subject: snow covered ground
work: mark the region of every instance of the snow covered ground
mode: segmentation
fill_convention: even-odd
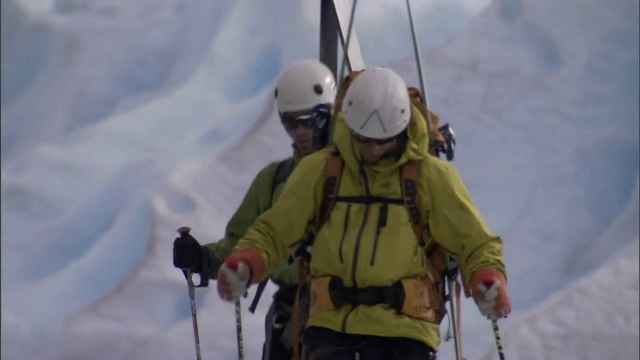
[[[288,155],[288,140],[273,111],[271,96],[275,77],[293,60],[317,56],[318,6],[308,1],[106,0],[2,0],[1,177],[2,359],[23,359],[193,359],[195,355],[186,284],[180,272],[171,266],[171,245],[178,227],[189,224],[200,241],[217,241],[254,175],[269,161]],[[503,236],[514,314],[500,323],[507,359],[636,359],[640,356],[638,243],[639,21],[637,0],[551,0],[439,1],[414,1],[431,108],[455,128],[459,147],[455,162],[491,228]],[[403,3],[381,0],[361,2],[356,27],[367,65],[387,65],[399,71],[410,84],[418,85]],[[235,355],[235,323],[232,306],[219,300],[212,289],[196,290],[203,359],[232,359]],[[497,359],[490,323],[480,316],[472,301],[465,300],[462,312],[466,359]],[[247,359],[258,358],[263,337],[262,319],[269,301],[262,301],[255,316],[247,313],[245,300],[244,324]],[[453,358],[450,343],[442,344],[441,358]]]

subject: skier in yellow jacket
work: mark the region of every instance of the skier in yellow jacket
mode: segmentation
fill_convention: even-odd
[[[303,336],[303,343],[310,352],[310,359],[428,359],[437,351],[440,342],[438,322],[426,320],[405,304],[421,303],[416,309],[429,309],[429,297],[403,286],[406,280],[425,279],[429,264],[423,248],[424,242],[416,237],[409,214],[404,206],[392,203],[348,200],[360,198],[379,199],[402,198],[399,169],[407,160],[419,161],[417,190],[421,198],[419,220],[430,229],[423,235],[449,251],[460,265],[463,280],[484,316],[493,320],[506,316],[511,306],[506,287],[506,273],[502,253],[503,242],[487,228],[453,165],[427,154],[427,133],[424,118],[411,106],[404,81],[392,70],[373,67],[357,77],[346,92],[341,113],[337,117],[333,137],[336,149],[345,160],[337,195],[345,201],[336,202],[328,218],[317,231],[311,252],[311,297],[310,314]],[[274,270],[292,252],[310,224],[319,224],[325,187],[324,167],[333,150],[325,149],[306,157],[291,175],[277,203],[251,226],[218,272],[218,291],[222,299],[231,300],[238,298],[250,284],[258,282]],[[377,294],[367,299],[359,295],[338,299],[340,293]],[[388,289],[399,289],[401,296],[392,299],[386,296]]]

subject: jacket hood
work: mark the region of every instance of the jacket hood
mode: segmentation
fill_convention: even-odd
[[[399,159],[384,159],[377,164],[369,167],[374,170],[380,171],[400,166],[408,160],[418,160],[427,156],[429,140],[427,134],[427,130],[426,121],[415,106],[412,105],[411,118],[408,127],[408,139],[406,149]],[[335,145],[340,152],[347,165],[356,169],[361,160],[360,152],[356,143],[352,138],[350,130],[347,125],[342,112],[339,112],[335,118],[335,125],[332,139]]]

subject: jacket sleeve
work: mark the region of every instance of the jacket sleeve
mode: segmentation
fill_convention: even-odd
[[[262,169],[252,182],[240,205],[228,223],[225,230],[225,236],[217,242],[205,244],[205,254],[209,255],[204,257],[204,261],[210,260],[209,264],[204,265],[209,268],[208,274],[210,278],[215,278],[219,267],[225,258],[231,254],[233,248],[245,233],[251,224],[264,212],[271,206],[272,196],[272,183],[277,167],[277,163],[273,163]]]
[[[486,225],[478,209],[472,199],[457,170],[451,165],[440,160],[436,159],[429,170],[427,185],[430,203],[427,218],[434,239],[452,254],[460,265],[464,282],[468,285],[472,275],[477,269],[487,266],[495,268],[506,276],[505,264],[502,254],[503,244],[501,238],[493,234]]]
[[[245,253],[251,253],[250,260],[254,271],[253,282],[259,281],[274,271],[276,267],[285,261],[303,236],[310,222],[314,219],[321,191],[320,187],[326,152],[318,152],[304,158],[294,170],[287,181],[276,203],[256,220],[254,224],[248,229],[245,235],[234,249],[234,254]]]

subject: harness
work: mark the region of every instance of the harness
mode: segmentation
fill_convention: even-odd
[[[408,213],[418,243],[424,250],[428,261],[425,279],[401,279],[389,286],[363,287],[345,287],[342,280],[337,277],[314,278],[311,285],[311,293],[326,294],[326,298],[319,296],[316,302],[310,305],[310,315],[346,305],[364,305],[369,306],[385,304],[407,315],[439,324],[446,313],[445,304],[448,297],[445,286],[445,279],[457,281],[458,267],[447,269],[444,248],[432,241],[426,246],[423,235],[429,231],[427,225],[420,221],[420,195],[418,189],[419,161],[409,160],[400,167],[401,198],[388,198],[370,195],[360,196],[338,196],[341,177],[344,166],[344,159],[335,147],[328,157],[324,168],[325,180],[323,187],[323,196],[319,210],[316,233],[329,218],[332,210],[337,202],[343,202],[365,204],[382,204],[377,225],[381,227],[386,225],[388,205],[392,204],[404,206]]]

